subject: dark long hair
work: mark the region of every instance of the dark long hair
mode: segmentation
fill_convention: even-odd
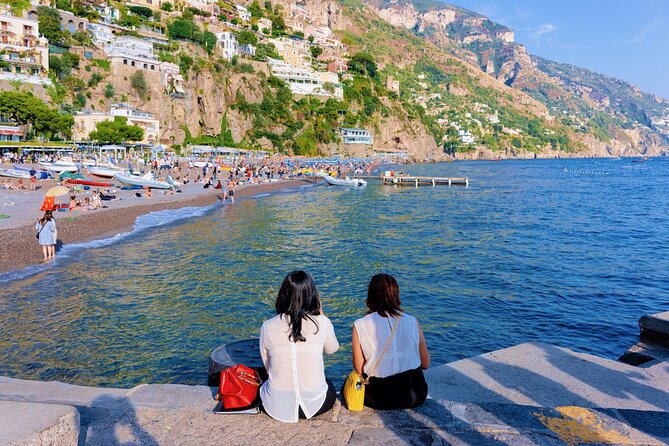
[[[376,275],[371,278],[368,288],[368,295],[366,303],[369,310],[368,315],[375,312],[384,317],[399,316],[402,311],[399,290],[399,286],[395,278],[387,274],[382,273]]]
[[[306,272],[300,270],[289,273],[284,280],[280,288],[275,304],[275,308],[278,314],[287,315],[291,333],[288,338],[293,342],[305,342],[306,340],[302,334],[302,322],[305,317],[315,323],[318,331],[318,323],[311,317],[321,314],[321,304],[317,288],[315,282]]]
[[[53,219],[52,212],[53,211],[46,211],[44,215],[40,220],[40,224],[44,227],[46,223],[47,222]]]

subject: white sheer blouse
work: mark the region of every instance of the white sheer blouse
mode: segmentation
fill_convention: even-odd
[[[260,351],[263,363],[267,370],[269,378],[261,387],[260,394],[264,409],[271,417],[284,422],[297,422],[300,407],[307,418],[311,418],[322,406],[326,398],[327,388],[324,371],[323,353],[330,354],[336,352],[339,346],[331,321],[323,315],[313,316],[318,325],[318,330],[314,323],[304,319],[302,326],[302,334],[307,342],[293,342],[289,340],[290,331],[287,318],[278,315],[263,323],[260,333]]]
[[[373,373],[370,375],[370,370],[378,360],[386,345],[396,321],[395,317],[385,318],[375,312],[355,321],[354,325],[356,329],[365,360],[363,371],[371,376],[381,378],[389,376],[419,367],[421,363],[419,345],[420,337],[416,318],[402,312],[396,331],[386,353]]]

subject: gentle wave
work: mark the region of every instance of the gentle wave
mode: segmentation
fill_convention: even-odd
[[[85,242],[81,242],[65,245],[58,251],[56,259],[52,262],[29,266],[25,268],[0,274],[0,283],[6,283],[11,281],[24,279],[48,270],[63,260],[69,258],[81,250],[106,247],[114,244],[147,229],[164,226],[176,222],[196,217],[201,217],[220,205],[216,204],[202,207],[189,207],[174,209],[156,211],[146,214],[138,216],[131,231],[120,233],[111,237],[100,239],[96,239]]]

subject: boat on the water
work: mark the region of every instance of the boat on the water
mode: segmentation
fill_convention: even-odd
[[[14,178],[29,179],[30,177],[30,173],[26,171],[14,169],[0,169],[0,176]]]
[[[118,172],[112,177],[122,183],[129,186],[135,186],[159,189],[170,189],[176,186],[169,175],[167,178],[167,182],[163,181],[155,180],[152,173],[150,172],[143,176],[138,176]]]
[[[649,160],[649,157],[645,156],[644,157],[637,159],[632,159],[631,162],[636,163],[643,163]]]
[[[367,182],[362,179],[357,179],[353,178],[353,179],[347,177],[345,178],[336,178],[326,175],[322,177],[328,185],[333,186],[352,186],[350,187],[366,186]]]
[[[90,175],[94,175],[99,177],[110,178],[114,177],[118,173],[123,173],[123,170],[117,167],[109,165],[111,167],[103,166],[89,166],[87,169]]]

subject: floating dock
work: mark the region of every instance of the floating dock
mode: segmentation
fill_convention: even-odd
[[[381,180],[383,184],[405,186],[412,186],[416,187],[420,186],[453,185],[468,186],[469,182],[468,178],[435,177],[411,176],[382,176]]]

